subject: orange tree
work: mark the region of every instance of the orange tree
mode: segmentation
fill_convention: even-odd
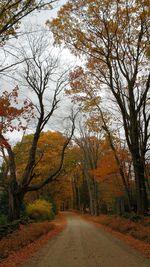
[[[101,88],[107,89],[113,97],[120,112],[127,144],[132,157],[136,189],[137,212],[143,214],[148,208],[147,193],[144,174],[145,170],[145,157],[148,150],[149,126],[150,116],[148,110],[149,105],[148,100],[149,96],[150,76],[148,66],[148,61],[150,48],[149,43],[149,28],[148,24],[149,14],[149,2],[146,0],[123,1],[105,0],[81,0],[77,1],[69,0],[61,9],[58,13],[58,17],[51,22],[47,22],[54,34],[55,42],[58,44],[64,43],[71,51],[77,55],[83,55],[87,60],[86,68],[89,76],[94,82],[98,83],[96,87],[97,92],[100,92]]]
[[[109,207],[112,209],[114,199],[118,197],[122,197],[124,198],[124,203],[122,206],[122,213],[124,209],[125,211],[125,204],[127,210],[131,210],[132,200],[132,186],[131,188],[132,179],[130,169],[130,159],[129,154],[127,150],[122,148],[119,148],[117,142],[115,142],[115,150],[117,154],[120,163],[119,166],[116,160],[114,152],[111,147],[109,143],[108,138],[105,138],[101,143],[101,147],[102,153],[100,159],[98,160],[97,167],[91,171],[99,185],[100,185],[100,191],[101,199],[102,203],[104,203]],[[122,165],[121,168],[125,175],[124,176],[126,179],[126,187],[124,184],[124,182],[120,173],[120,164]],[[130,201],[129,203],[128,195],[128,191],[130,195]],[[125,200],[126,198],[127,200],[126,202]],[[128,188],[126,188],[127,185]]]

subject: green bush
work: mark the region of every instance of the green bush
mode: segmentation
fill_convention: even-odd
[[[57,215],[58,214],[58,210],[57,206],[53,201],[52,205],[52,209],[54,214]]]
[[[55,216],[55,212],[54,214],[53,209],[50,214],[48,219],[50,220],[54,220]]]
[[[47,201],[52,204],[52,209],[54,214],[57,215],[58,214],[58,210],[57,206],[52,197],[48,196],[44,196],[44,194],[41,198],[46,200]]]
[[[8,214],[8,193],[6,192],[0,192],[0,214],[3,214],[7,216]]]
[[[0,225],[4,225],[7,224],[7,216],[3,214],[0,214]]]
[[[50,220],[54,219],[54,214],[52,208],[52,204],[47,201],[42,199],[37,199],[39,200],[36,200],[32,203],[27,206],[26,210],[27,214],[30,218],[35,220],[38,221]]]

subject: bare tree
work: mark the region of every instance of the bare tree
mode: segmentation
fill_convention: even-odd
[[[45,9],[49,9],[50,10],[55,6],[53,5],[59,2],[59,0],[49,0],[45,1],[41,0],[31,0],[27,1],[17,0],[5,0],[0,2],[0,23],[1,21],[0,28],[0,51],[1,55],[0,64],[0,73],[1,75],[10,76],[10,70],[14,70],[14,67],[23,62],[17,57],[16,52],[14,48],[14,44],[16,45],[17,41],[20,36],[20,35],[24,34],[22,27],[20,30],[20,26],[23,19],[24,18],[33,12],[39,12]],[[9,40],[13,39],[13,42]]]
[[[83,125],[80,124],[80,130],[79,128],[80,136],[80,137],[75,139],[76,144],[79,146],[82,152],[82,159],[83,171],[84,175],[87,185],[90,203],[90,211],[91,215],[98,215],[99,209],[99,186],[94,176],[90,171],[97,168],[98,159],[99,161],[101,153],[101,148],[100,141],[103,135],[102,131],[96,132],[92,131],[87,127],[86,123],[81,124]]]

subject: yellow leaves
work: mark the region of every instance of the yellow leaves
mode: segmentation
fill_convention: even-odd
[[[110,20],[108,23],[108,25],[110,33],[114,33],[115,34],[118,28],[118,23],[116,21]]]
[[[48,219],[50,217],[52,210],[52,204],[45,200],[41,199],[38,199],[36,200],[32,203],[27,206],[26,210],[28,215],[33,218],[36,219]]]
[[[85,104],[84,102],[83,111],[85,112],[89,112],[93,110],[93,107],[95,110],[96,106],[97,105],[98,105],[100,101],[101,98],[98,96],[96,96],[92,98],[90,96],[89,98],[87,97],[84,98]]]
[[[52,170],[58,166],[60,159],[61,152],[63,144],[64,144],[65,140],[64,136],[59,132],[53,132],[49,131],[47,132],[42,132],[41,136],[39,140],[37,150],[36,163],[38,162],[37,166],[35,167],[34,171],[36,174],[36,178],[32,180],[34,181],[31,183],[35,184],[39,182],[43,179],[47,177]],[[28,136],[24,136],[23,141],[15,146],[14,151],[16,156],[17,170],[17,180],[21,179],[21,177],[24,171],[28,159],[28,155],[31,145],[33,137],[33,135],[26,135]]]
[[[69,1],[69,3],[63,6],[58,14],[57,20],[55,18],[51,24],[51,28],[54,33],[54,37],[56,38],[56,42],[65,42],[65,44],[71,48],[74,53],[84,54],[87,52],[92,54],[95,59],[99,53],[101,59],[107,55],[107,44],[110,45],[109,50],[113,49],[112,55],[115,56],[115,52],[116,46],[124,42],[131,42],[131,47],[133,44],[133,38],[138,38],[138,35],[141,21],[140,17],[143,17],[143,22],[144,24],[148,17],[148,1],[135,1],[135,3],[126,5],[125,1],[109,1],[111,0],[99,1],[100,0],[95,1],[91,0],[87,1],[80,0],[78,1]],[[125,50],[126,54],[130,52]],[[112,39],[113,36],[117,38]],[[114,45],[116,41],[118,44]]]

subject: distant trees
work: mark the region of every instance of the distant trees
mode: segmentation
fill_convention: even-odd
[[[67,151],[65,163],[65,170],[70,178],[72,185],[72,207],[83,212],[90,212],[91,215],[98,215],[102,213],[107,213],[108,211],[115,212],[122,215],[125,211],[127,212],[131,211],[131,205],[135,204],[134,200],[135,196],[134,191],[133,177],[130,168],[130,155],[127,150],[120,147],[116,137],[113,135],[114,143],[114,147],[118,155],[118,159],[122,165],[122,170],[126,176],[126,181],[127,185],[125,186],[124,182],[120,173],[120,170],[115,157],[114,152],[111,147],[108,138],[104,133],[98,136],[92,132],[88,132],[86,128],[82,124],[82,134],[75,138],[75,144]],[[128,197],[128,191],[130,194],[130,203]]]
[[[77,1],[69,0],[61,9],[58,13],[58,17],[51,22],[47,22],[54,34],[55,42],[58,44],[64,43],[75,55],[82,55],[88,60],[85,67],[88,78],[94,88],[94,92],[96,97],[100,96],[101,91],[105,90],[113,99],[121,115],[123,127],[127,145],[132,157],[136,190],[137,213],[142,214],[148,210],[148,201],[145,176],[145,166],[146,156],[148,152],[150,114],[149,113],[149,99],[150,75],[148,66],[149,50],[149,28],[148,24],[149,14],[149,6],[148,2],[144,0],[138,1],[98,1]],[[87,92],[83,82],[82,86],[77,78],[76,87],[87,96]]]

